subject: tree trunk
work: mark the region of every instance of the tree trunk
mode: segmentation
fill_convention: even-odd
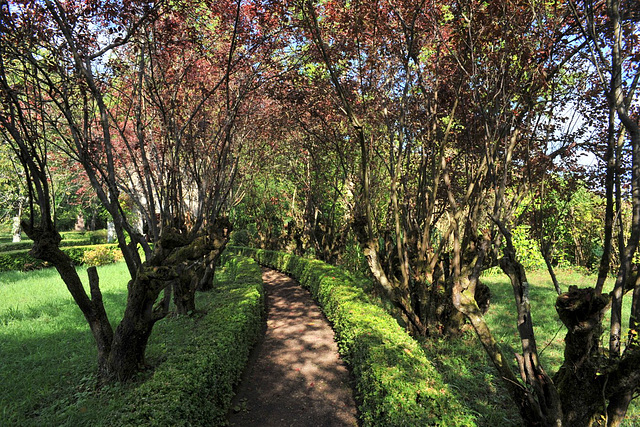
[[[553,267],[551,257],[551,252],[550,248],[551,244],[550,242],[541,242],[541,253],[545,262],[548,272],[552,280],[555,289],[557,294],[561,296],[562,292]]]
[[[215,265],[225,248],[232,230],[232,224],[225,218],[221,218],[191,242],[175,251],[167,260],[173,265],[177,266],[179,278],[174,283],[174,301],[178,314],[190,314],[196,310],[195,299],[196,292],[207,275],[212,278],[215,271]]]
[[[556,309],[561,320],[567,328],[567,334],[565,340],[564,362],[554,378],[562,404],[565,424],[570,426],[589,425],[593,422],[596,415],[601,413],[604,404],[603,385],[605,377],[600,375],[598,362],[599,340],[602,329],[602,318],[609,304],[609,297],[604,295],[597,295],[594,289],[579,289],[572,285],[568,292],[561,295],[557,298]]]
[[[94,267],[88,269],[91,298],[87,294],[71,258],[58,248],[62,237],[56,230],[44,230],[32,226],[23,221],[22,226],[26,233],[35,242],[29,253],[35,258],[49,262],[56,268],[67,288],[89,324],[92,333],[96,342],[98,353],[98,371],[100,377],[106,371],[107,359],[110,353],[113,339],[113,331],[105,310],[99,286],[97,271]]]
[[[133,378],[139,371],[145,367],[145,354],[148,341],[155,323],[166,315],[166,308],[164,304],[154,307],[157,298],[162,289],[166,288],[166,282],[155,277],[167,278],[176,277],[170,268],[143,266],[135,281],[130,283],[127,304],[123,318],[116,330],[104,373],[104,382],[119,381],[127,381]]]
[[[200,278],[197,287],[197,291],[205,292],[209,291],[213,289],[213,284],[215,276],[216,262],[212,262],[214,263],[210,263],[205,267],[204,272]]]
[[[192,272],[187,270],[181,273],[179,278],[174,282],[174,301],[176,308],[176,313],[180,315],[191,315],[196,310],[195,297],[197,286],[199,282],[197,272]]]

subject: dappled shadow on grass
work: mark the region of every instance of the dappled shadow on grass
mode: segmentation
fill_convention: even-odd
[[[518,426],[522,424],[517,410],[511,402],[507,391],[497,376],[495,370],[477,339],[472,333],[466,333],[463,337],[455,338],[431,339],[422,343],[428,358],[460,401],[462,405],[476,415],[476,425],[481,426]]]
[[[96,353],[90,333],[78,330],[73,331],[67,330],[37,335],[32,338],[2,336],[3,347],[0,353],[0,357],[3,361],[0,371],[0,378],[4,378],[0,387],[0,404],[6,411],[3,415],[5,425],[35,426],[50,425],[63,425],[70,418],[91,420],[95,414],[86,414],[85,403],[96,391],[95,373]]]
[[[88,327],[81,311],[74,301],[68,299],[34,305],[27,304],[20,307],[11,307],[0,314],[0,327],[9,327],[16,322],[41,321],[47,323],[54,322],[62,327],[65,325],[75,325],[79,323]],[[125,292],[104,292],[103,297],[106,310],[111,314],[110,318],[112,323],[116,320],[121,319],[113,319],[114,316],[113,311],[121,312],[126,304],[127,296]],[[27,329],[34,329],[36,326],[30,325]]]
[[[455,388],[462,401],[478,415],[478,426],[515,426],[523,424],[520,417],[496,371],[473,330],[470,326],[464,337],[428,340],[423,343],[426,352],[449,384]],[[555,309],[555,302],[557,295],[545,272],[528,273],[532,315],[538,348],[544,368],[552,376],[563,361],[565,329],[559,319]],[[514,354],[522,352],[517,327],[517,316],[513,292],[509,279],[505,275],[495,274],[480,279],[491,288],[491,305],[485,317],[494,337],[500,345],[504,355],[514,371],[517,372]],[[581,278],[575,275],[565,277],[560,271],[560,281],[581,286],[591,286],[592,282],[587,278]]]
[[[425,340],[422,344],[429,358],[433,362],[448,384],[453,387],[463,403],[476,413],[478,426],[521,426],[522,421],[508,393],[470,324],[462,337]],[[500,345],[504,355],[514,371],[517,372],[514,354],[522,352],[517,327],[517,317],[512,287],[507,276],[495,275],[481,280],[491,288],[491,305],[485,317],[494,337]],[[542,361],[548,372],[552,373],[558,368],[562,358],[564,331],[556,313],[554,306],[556,295],[553,287],[532,284],[530,295],[535,331]]]

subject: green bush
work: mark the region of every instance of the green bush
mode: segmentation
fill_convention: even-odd
[[[525,225],[521,225],[514,228],[512,232],[513,243],[518,259],[526,270],[533,270],[547,268],[540,249],[539,243],[530,237],[529,232],[530,227]]]
[[[175,337],[175,342],[167,343],[167,359],[155,369],[152,377],[133,390],[120,414],[120,421],[113,423],[130,426],[167,426],[224,425],[234,392],[233,387],[238,383],[248,360],[250,350],[261,332],[264,315],[264,297],[260,267],[252,259],[237,256],[227,258],[222,275],[227,277],[214,288],[210,304],[203,308],[208,312],[191,317],[184,316],[167,320],[171,322],[183,323],[193,332]]]
[[[87,236],[91,244],[100,244],[107,243],[107,230],[103,229],[102,230],[98,230],[94,231],[86,232],[86,236]]]
[[[28,250],[0,252],[0,271],[9,271],[14,270],[27,271],[47,267],[50,265],[42,260],[33,258],[28,252]],[[119,251],[117,245],[95,245],[93,246],[82,246],[62,247],[63,252],[69,255],[75,265],[82,265],[84,262],[84,254],[101,247],[114,251]]]
[[[248,230],[244,229],[239,230],[234,230],[231,234],[229,244],[235,246],[245,246],[249,245],[251,237]]]
[[[0,252],[5,252],[22,250],[26,250],[30,249],[33,244],[33,240],[24,240],[20,242],[16,242],[0,243]]]
[[[110,264],[122,260],[123,256],[119,248],[105,245],[101,245],[84,252],[82,258],[83,265],[94,266],[100,266]]]
[[[363,290],[363,284],[342,270],[319,261],[307,259],[280,252],[235,247],[230,250],[255,258],[259,263],[270,266],[293,276],[305,287],[309,289],[321,306],[328,319],[332,322],[341,356],[351,366],[356,382],[356,391],[363,426],[408,426],[431,425],[461,426],[475,425],[474,418],[458,401],[457,397],[443,381],[440,375],[425,355],[422,347],[400,327],[395,319],[381,307],[371,301]]]

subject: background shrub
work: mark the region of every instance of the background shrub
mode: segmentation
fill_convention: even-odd
[[[89,266],[101,266],[119,261],[123,259],[122,253],[118,247],[113,247],[110,245],[103,245],[101,246],[92,247],[92,249],[85,251],[82,256],[82,263]]]
[[[27,271],[46,267],[50,266],[45,262],[34,258],[28,254],[28,250],[0,252],[0,271],[10,271],[14,270]],[[69,255],[75,265],[82,265],[84,262],[84,254],[98,248],[103,248],[116,253],[120,251],[117,245],[111,244],[109,245],[77,246],[69,247],[62,247],[61,250]]]
[[[86,232],[86,236],[88,237],[90,244],[102,244],[107,243],[107,230],[103,229],[102,230],[98,230],[94,231]]]
[[[249,245],[251,237],[249,231],[245,229],[239,230],[234,230],[231,235],[230,239],[229,244],[233,246],[245,246]]]

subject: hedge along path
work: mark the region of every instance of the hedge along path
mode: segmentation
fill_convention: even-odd
[[[401,328],[396,320],[380,306],[371,300],[364,291],[366,278],[356,278],[341,269],[316,260],[299,257],[282,252],[236,247],[227,250],[256,259],[260,264],[270,266],[291,275],[310,291],[332,325],[341,356],[349,365],[354,377],[360,420],[363,427],[424,426],[476,426],[474,414],[460,403],[456,392],[445,384],[440,374],[426,356],[421,346]]]
[[[357,414],[349,372],[339,356],[332,328],[309,294],[294,280],[275,270],[263,269],[263,280],[267,298],[267,329],[263,340],[257,345],[233,403],[233,409],[229,417],[230,425],[238,427],[268,426],[336,426],[358,426]]]

